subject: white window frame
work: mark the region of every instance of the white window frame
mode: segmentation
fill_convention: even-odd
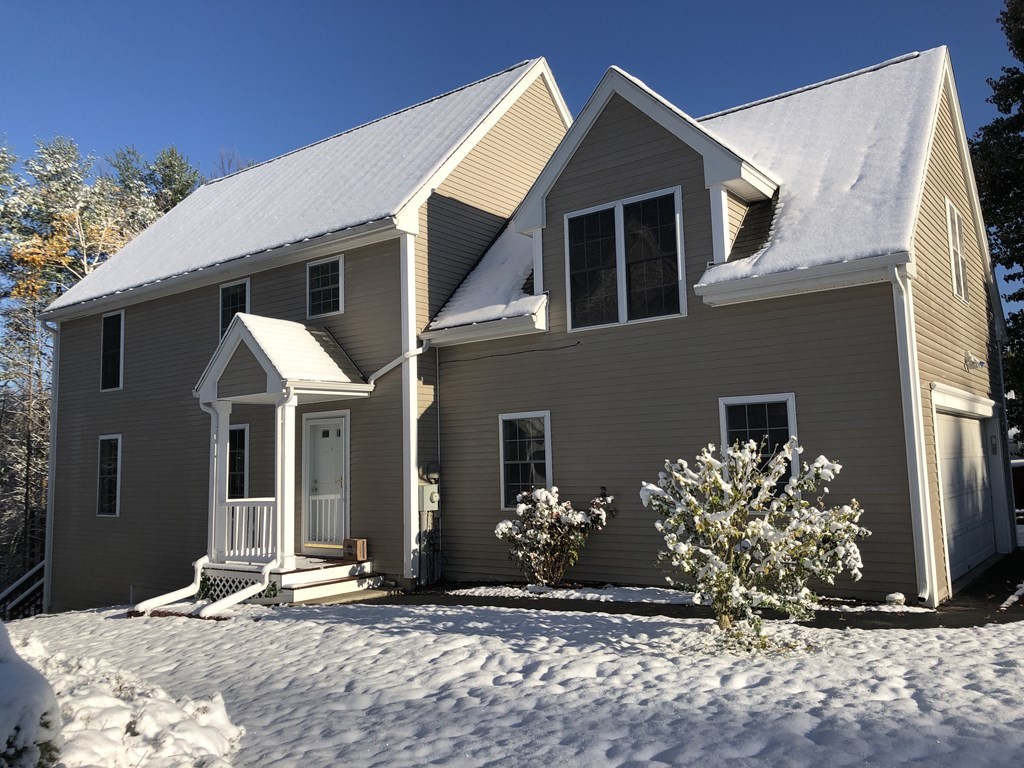
[[[498,415],[499,435],[499,505],[502,511],[514,511],[515,507],[505,506],[505,471],[504,448],[504,422],[513,420],[542,417],[544,422],[545,458],[547,484],[550,488],[553,484],[553,468],[551,444],[550,410],[539,411],[504,413]]]
[[[100,341],[100,392],[106,392],[121,391],[124,387],[124,358],[125,332],[125,310],[121,309],[103,314],[101,318]],[[116,315],[120,315],[119,361],[118,378],[118,386],[114,387],[103,387],[103,383],[104,333],[106,318]]]
[[[946,204],[946,213],[947,233],[951,275],[951,283],[953,295],[965,304],[968,304],[967,270],[966,258],[964,254],[963,218],[948,196],[945,200]],[[957,288],[959,276],[960,292]]]
[[[307,319],[316,319],[333,316],[344,313],[345,297],[345,266],[344,253],[313,261],[306,262],[306,289],[305,298]],[[316,266],[327,263],[337,261],[339,265],[339,310],[314,315],[310,313],[311,308],[310,293],[310,268]]]
[[[250,312],[251,293],[250,278],[242,279],[224,283],[219,286],[218,318],[217,319],[219,331],[218,338],[222,338],[226,332],[227,327],[222,325],[222,321],[224,306],[224,289],[231,288],[240,285],[245,285],[245,307],[242,311],[246,313]]]
[[[245,451],[244,455],[243,480],[243,494],[241,498],[245,499],[249,497],[249,484],[250,474],[249,470],[250,450],[250,446],[249,423],[244,424],[229,425],[229,438],[228,442],[229,460],[229,471],[230,469],[230,432],[235,431],[244,431]],[[225,494],[229,493],[230,489],[230,470],[226,479],[226,483]],[[229,495],[227,500],[235,500],[236,497],[232,497]]]
[[[687,313],[685,260],[682,207],[682,193],[680,185],[609,202],[563,214],[563,232],[566,326],[567,332],[580,332],[623,325],[659,321],[670,318],[685,317]],[[677,266],[680,312],[632,320],[628,320],[628,298],[626,292],[625,247],[623,205],[663,196],[673,194],[675,210]],[[618,306],[618,318],[617,322],[573,328],[572,323],[572,303],[570,273],[569,234],[569,219],[613,208],[615,212],[616,262],[616,271]]]
[[[95,518],[120,518],[121,489],[122,465],[122,437],[121,433],[100,435],[97,442],[96,507]],[[105,440],[115,440],[117,445],[117,471],[115,489],[115,513],[112,515],[100,513],[100,468],[102,445]]]
[[[720,452],[723,456],[728,446],[727,411],[728,406],[737,405],[762,404],[772,402],[787,402],[787,417],[790,428],[790,436],[798,439],[798,429],[796,413],[795,393],[781,393],[745,396],[719,397],[720,432]],[[798,477],[800,461],[797,456],[791,462],[791,477]]]

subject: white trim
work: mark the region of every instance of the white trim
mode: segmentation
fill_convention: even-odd
[[[122,454],[122,434],[117,432],[112,434],[103,434],[98,437],[97,446],[96,503],[96,518],[119,518],[120,514],[121,498]],[[100,486],[99,482],[100,476],[102,445],[103,441],[116,441],[117,447],[117,469],[115,493],[115,511],[113,515],[99,513],[100,506],[99,502]]]
[[[891,267],[898,265],[907,265],[909,277],[914,277],[915,273],[909,252],[902,252],[879,256],[862,258],[840,263],[820,265],[803,269],[705,284],[697,283],[693,290],[708,306],[723,306],[767,299],[890,281]]]
[[[533,269],[533,295],[542,295],[544,292],[543,267],[543,229],[536,229],[531,233],[532,243]]]
[[[989,398],[977,395],[955,387],[938,382],[933,382],[929,384],[932,394],[932,402],[934,409],[938,412],[984,419],[991,418],[994,413],[995,402]]]
[[[681,187],[675,186],[615,200],[563,214],[563,260],[566,301],[566,331],[572,333],[623,325],[687,316],[685,263]],[[628,319],[628,300],[626,282],[626,266],[624,220],[624,206],[640,201],[672,195],[675,208],[675,220],[679,301],[679,312],[649,317]],[[615,219],[616,270],[618,313],[618,320],[613,322],[576,328],[572,326],[571,274],[569,244],[569,223],[571,219],[606,210],[613,210]]]
[[[319,319],[344,313],[345,299],[345,265],[344,254],[337,254],[324,258],[310,261],[305,264],[306,286],[305,298],[306,310],[306,319]],[[311,314],[310,276],[309,271],[311,267],[329,263],[337,260],[339,267],[339,309],[323,313]]]
[[[168,277],[149,283],[51,310],[47,309],[41,314],[46,320],[53,320],[95,315],[105,307],[118,305],[128,306],[189,291],[196,288],[216,285],[227,279],[263,272],[325,256],[394,239],[397,235],[394,218],[387,218],[355,226],[339,232],[324,234],[311,239],[264,250]]]
[[[419,234],[419,209],[432,193],[509,110],[538,78],[542,78],[553,99],[555,107],[565,127],[569,128],[572,123],[571,114],[559,90],[548,64],[544,58],[539,58],[526,68],[520,77],[494,105],[490,112],[478,123],[451,154],[420,186],[400,207],[395,217],[398,229],[409,234]]]
[[[309,499],[309,459],[311,452],[309,441],[309,426],[316,423],[333,424],[341,424],[343,439],[343,462],[342,509],[344,539],[351,536],[350,504],[350,489],[351,485],[350,464],[351,445],[350,440],[350,410],[331,411],[308,413],[302,415],[302,446],[301,473],[302,489],[300,493],[302,521],[300,549],[302,553],[322,553],[332,548],[326,547],[307,546],[308,535]]]
[[[241,311],[245,313],[249,313],[251,304],[251,292],[250,277],[245,278],[220,284],[218,291],[219,302],[218,309],[218,322],[219,334],[218,338],[222,338],[226,334],[228,327],[223,325],[224,298],[223,293],[224,289],[233,287],[239,285],[245,285],[245,308]],[[230,319],[228,324],[230,326]]]
[[[967,285],[967,265],[963,250],[963,219],[956,207],[947,196],[945,200],[947,235],[947,244],[949,255],[951,286],[953,295],[963,303],[967,305],[969,295]],[[959,279],[960,291],[956,288]]]
[[[778,182],[765,172],[744,159],[735,151],[686,114],[618,68],[612,67],[607,71],[581,112],[553,154],[523,201],[514,219],[516,230],[524,234],[546,225],[546,197],[613,95],[616,93],[704,157],[705,181],[707,186],[721,184],[734,189],[742,197],[753,199],[770,199],[778,188]]]
[[[543,302],[536,312],[531,314],[442,329],[421,333],[420,338],[437,347],[448,346],[520,336],[548,331],[548,303],[546,295]]]
[[[912,282],[907,271],[911,265],[901,267],[894,265],[889,268],[892,282],[898,356],[899,364],[911,517],[914,542],[915,568],[919,598],[927,607],[936,607],[939,600],[938,568],[935,553],[935,536],[929,488],[920,384],[921,380],[917,349],[915,316],[913,306]]]
[[[291,570],[295,565],[295,475],[296,413],[297,397],[292,390],[286,388],[275,404],[275,492],[274,496],[277,512],[277,557],[282,569]]]
[[[55,322],[52,327],[46,321],[42,321],[42,325],[51,335],[52,360],[51,377],[51,405],[49,417],[48,474],[47,491],[47,506],[46,529],[44,547],[44,587],[43,612],[50,612],[52,601],[53,548],[55,505],[55,492],[58,421],[60,362],[60,322]]]
[[[719,397],[720,441],[720,452],[723,456],[726,449],[730,444],[728,440],[727,417],[727,407],[735,405],[762,404],[778,402],[785,402],[787,406],[787,415],[790,437],[798,438],[798,431],[795,400],[795,392],[759,395]],[[800,461],[798,456],[794,456],[791,462],[791,476],[798,477]]]
[[[729,218],[728,193],[724,185],[718,184],[708,188],[710,197],[713,250],[714,264],[725,263],[728,259],[731,244],[728,237],[729,229]]]
[[[498,414],[499,436],[499,505],[502,511],[514,511],[515,507],[505,507],[505,493],[504,422],[521,419],[543,417],[544,425],[546,478],[547,487],[551,488],[554,484],[553,477],[553,466],[551,444],[550,410],[509,413]]]
[[[243,494],[241,498],[249,498],[249,477],[250,442],[249,423],[232,425],[229,427],[228,452],[229,450],[228,463],[229,470],[225,482],[225,494],[228,500],[234,498],[229,495],[230,479],[230,432],[235,431],[242,431],[244,434],[244,445],[243,490]]]
[[[125,336],[125,311],[123,308],[115,311],[105,313],[101,316],[100,373],[100,392],[108,392],[119,391],[124,388],[124,358]],[[105,322],[107,317],[111,317],[116,315],[120,315],[119,352],[119,357],[118,386],[105,388],[103,386],[103,376],[104,338]]]
[[[402,362],[402,412],[403,448],[402,452],[403,544],[403,576],[408,579],[415,579],[418,575],[418,547],[419,523],[418,500],[418,355],[412,354],[416,345],[416,247],[415,235],[403,234],[400,240],[401,308],[401,341],[403,355],[408,355]]]

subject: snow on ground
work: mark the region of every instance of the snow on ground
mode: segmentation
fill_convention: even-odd
[[[124,619],[122,609],[62,614],[14,622],[9,628],[16,644],[34,637],[54,653],[103,658],[114,667],[131,670],[173,697],[198,699],[222,693],[229,718],[245,728],[235,766],[318,766],[342,762],[354,766],[493,765],[712,766],[738,760],[749,766],[893,766],[908,763],[973,767],[1018,765],[1024,745],[1024,713],[1018,701],[1024,683],[1024,622],[967,629],[887,630],[823,630],[770,622],[773,633],[819,648],[802,654],[743,657],[709,649],[706,620],[475,607],[353,605],[252,610],[222,622],[177,618]]]
[[[16,768],[30,768],[40,763],[49,764],[51,755],[46,752],[60,746],[59,727],[60,717],[58,704],[52,688],[40,673],[22,659],[10,642],[5,626],[0,621],[0,765]]]
[[[75,642],[66,643],[64,650],[52,654],[35,634],[16,633],[15,649],[23,659],[41,672],[54,688],[63,718],[64,745],[61,751],[61,765],[67,768],[82,766],[101,766],[108,768],[200,766],[207,768],[231,765],[221,758],[235,750],[244,731],[231,724],[220,695],[215,693],[210,699],[183,699],[176,701],[158,686],[99,658],[80,657]]]

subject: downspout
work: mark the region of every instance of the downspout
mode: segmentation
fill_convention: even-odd
[[[900,373],[912,525],[914,540],[915,566],[919,600],[928,607],[934,607],[938,604],[937,575],[933,529],[927,478],[927,470],[918,360],[911,284],[902,266],[889,266],[890,279],[892,283]]]
[[[51,604],[55,502],[55,481],[58,397],[59,374],[60,323],[51,324],[44,320],[40,323],[51,336],[52,349],[50,422],[49,429],[47,496],[47,511],[44,550],[44,585],[43,608],[44,613],[50,612]]]
[[[413,357],[418,356],[430,349],[430,339],[425,339],[421,347],[412,349],[403,353],[371,375],[367,381],[370,385],[374,385],[377,380],[390,371],[407,360]]]
[[[412,582],[418,577],[418,559],[419,521],[417,495],[418,477],[418,436],[417,432],[418,400],[418,355],[423,348],[417,351],[416,314],[416,239],[414,234],[403,233],[400,238],[401,307],[402,377],[402,417],[403,453],[402,465],[403,523],[403,577]]]

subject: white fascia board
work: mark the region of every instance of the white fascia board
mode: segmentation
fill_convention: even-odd
[[[724,185],[716,185],[709,188],[711,215],[711,221],[714,263],[721,264],[727,261],[731,244],[728,237],[728,194]]]
[[[210,285],[220,284],[264,271],[316,258],[330,256],[348,250],[389,240],[397,236],[395,220],[390,217],[296,243],[288,244],[251,254],[240,256],[218,264],[162,279],[123,291],[42,313],[41,317],[47,320],[70,319],[98,314],[111,308],[129,306]]]
[[[468,343],[493,340],[545,332],[548,330],[547,301],[546,296],[543,305],[533,314],[496,320],[420,333],[421,340],[429,340],[432,346],[438,347],[459,345]]]
[[[704,303],[713,306],[722,306],[874,283],[890,281],[890,266],[907,265],[908,277],[912,278],[916,275],[908,252],[897,253],[765,275],[694,286],[695,293],[703,298]]]
[[[403,232],[414,235],[419,234],[419,210],[433,192],[509,110],[537,79],[541,77],[554,99],[556,108],[567,129],[572,124],[571,115],[559,90],[545,58],[538,58],[498,101],[491,110],[471,131],[455,149],[401,206],[395,217],[397,228]]]
[[[995,404],[993,400],[938,382],[932,382],[930,386],[933,404],[937,412],[986,419],[993,417]]]
[[[745,181],[743,197],[749,199],[770,198],[779,186],[778,181],[746,160],[694,120],[613,66],[607,71],[574,123],[556,149],[521,205],[515,217],[515,229],[522,234],[546,226],[545,206],[546,196],[614,94],[619,95],[701,155],[705,162],[706,185],[710,186],[736,181]]]
[[[342,396],[347,397],[366,397],[374,391],[375,385],[346,382],[328,382],[305,380],[290,380],[284,381],[283,389],[291,389],[299,396],[312,394],[316,395],[327,394],[336,397]]]

